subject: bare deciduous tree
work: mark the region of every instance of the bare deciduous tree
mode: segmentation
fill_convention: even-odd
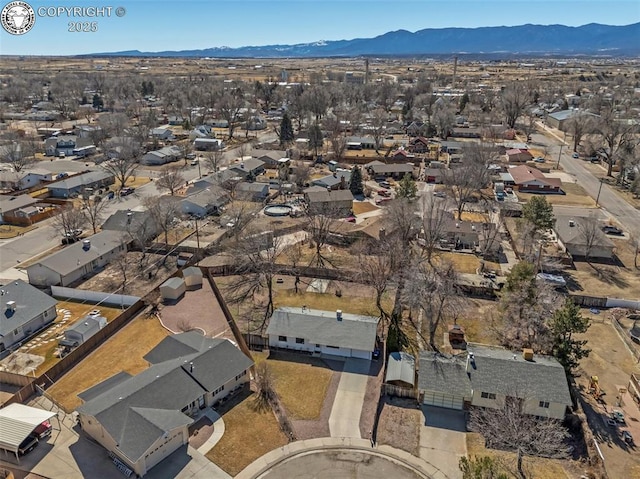
[[[463,164],[443,171],[443,181],[456,204],[458,216],[460,219],[465,206],[475,196],[480,196],[480,190],[487,186],[489,182],[489,171],[487,167],[496,151],[490,146],[474,143],[464,149],[464,159]]]
[[[256,394],[255,398],[256,408],[262,411],[270,409],[272,405],[277,399],[277,394],[275,390],[275,379],[272,371],[266,361],[264,361],[257,364],[255,368],[254,377],[256,388]]]
[[[559,420],[540,418],[526,413],[524,409],[527,403],[527,398],[520,398],[517,393],[500,401],[497,408],[472,408],[469,421],[470,429],[483,435],[488,447],[513,451],[517,454],[515,471],[520,479],[527,479],[531,477],[525,470],[523,463],[523,456],[539,456],[553,458],[564,458],[568,456],[571,448],[567,445],[568,433]]]
[[[501,104],[506,124],[511,128],[515,128],[516,123],[529,101],[525,87],[520,82],[514,82],[504,88],[501,95]]]
[[[107,202],[103,201],[99,195],[94,195],[92,199],[88,194],[82,194],[80,202],[80,209],[86,221],[91,227],[94,234],[97,233],[97,230],[104,218],[105,210],[107,206]]]
[[[142,151],[140,143],[133,139],[124,139],[111,147],[118,147],[119,152],[117,157],[108,161],[102,163],[101,166],[105,171],[113,175],[118,183],[120,189],[124,188],[129,178],[133,177],[136,171],[139,166],[138,159]]]
[[[174,198],[166,197],[145,197],[142,202],[142,203],[146,208],[156,224],[162,231],[164,235],[165,244],[169,244],[168,237],[168,233],[174,223],[176,218],[180,213],[180,208],[178,202],[174,201]]]
[[[82,228],[86,223],[86,218],[82,211],[74,206],[72,203],[59,208],[57,213],[53,218],[52,224],[57,233],[68,238],[73,238],[77,237],[76,232],[82,229]]]
[[[446,202],[431,196],[422,196],[419,205],[422,222],[418,242],[423,248],[428,262],[431,263],[433,254],[436,249],[443,238],[444,232],[444,228],[448,221],[449,215],[447,209]]]
[[[209,151],[204,153],[205,163],[209,169],[214,172],[218,172],[222,164],[224,156],[224,151],[220,149],[217,149],[213,151]]]
[[[35,156],[36,146],[33,141],[14,138],[11,142],[0,146],[0,162],[6,163],[10,165],[15,173],[18,173],[28,168],[36,162]]]
[[[576,223],[580,231],[579,239],[582,243],[584,247],[584,256],[586,261],[590,263],[591,255],[594,249],[599,243],[602,234],[597,220],[593,213],[586,217],[582,218]]]
[[[159,177],[156,182],[158,188],[168,190],[171,196],[174,196],[176,190],[183,186],[185,183],[185,179],[182,173],[182,169],[178,166],[174,165],[164,170]]]

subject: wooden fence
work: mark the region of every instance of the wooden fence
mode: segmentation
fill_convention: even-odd
[[[418,390],[415,388],[399,386],[390,384],[384,383],[381,389],[381,395],[395,396],[397,397],[418,399]]]

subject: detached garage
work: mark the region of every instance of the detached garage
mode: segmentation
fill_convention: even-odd
[[[423,351],[420,355],[420,367],[418,375],[418,386],[422,403],[426,405],[461,410],[465,408],[465,403],[470,403],[472,395],[471,383],[466,371],[466,354],[462,357],[446,357],[437,353]]]

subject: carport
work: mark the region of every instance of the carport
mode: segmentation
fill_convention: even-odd
[[[57,418],[57,413],[36,408],[17,403],[13,403],[0,410],[0,448],[4,449],[6,456],[8,451],[14,453],[19,464],[20,462],[18,451],[19,446],[33,431],[38,425],[55,417]]]

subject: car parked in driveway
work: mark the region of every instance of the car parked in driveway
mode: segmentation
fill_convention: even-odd
[[[606,225],[608,226],[603,226],[602,229],[605,234],[619,236],[623,236],[624,232],[619,228],[614,226],[612,226]]]
[[[576,158],[576,159],[580,157],[578,153],[576,152],[575,151],[572,155],[572,158]]]
[[[136,190],[133,188],[129,187],[125,187],[120,190],[120,196],[126,196],[131,194]]]

